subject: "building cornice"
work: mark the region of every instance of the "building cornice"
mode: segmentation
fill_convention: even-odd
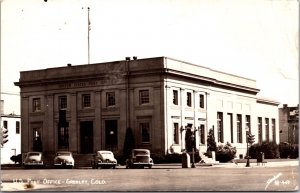
[[[277,106],[281,103],[272,99],[269,99],[260,97],[258,98],[257,99],[257,103],[267,104]]]

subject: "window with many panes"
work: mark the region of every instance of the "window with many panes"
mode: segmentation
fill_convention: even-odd
[[[177,90],[173,90],[173,103],[174,105],[178,105],[178,91]]]
[[[224,143],[222,142],[224,142],[223,135],[223,114],[222,112],[218,112],[217,115],[217,124],[218,138],[218,142]]]
[[[139,103],[141,104],[145,104],[149,103],[149,90],[140,90],[139,93]]]
[[[248,127],[250,134],[251,132],[251,126],[250,115],[246,115],[245,125],[247,129]]]
[[[266,137],[266,141],[269,142],[269,118],[265,118],[265,131]]]
[[[227,116],[228,114],[229,121],[230,135],[231,139],[231,143],[235,142],[234,141],[233,136],[234,135],[233,130],[233,117],[232,113],[228,113]]]
[[[83,108],[87,108],[91,107],[91,95],[89,94],[83,94],[82,97],[82,104]]]
[[[200,137],[200,142],[201,144],[205,144],[205,127],[202,123],[200,126],[200,133],[199,131]]]
[[[16,134],[20,134],[20,122],[18,121],[16,121]]]
[[[67,123],[63,126],[59,124],[58,125],[58,145],[60,148],[64,148],[69,146],[69,126],[68,126],[69,124]]]
[[[276,132],[275,119],[272,119],[272,124],[271,122],[272,126],[272,139],[275,143],[276,141]]]
[[[242,116],[239,114],[237,114],[237,141],[238,143],[242,143],[243,142],[242,137]]]
[[[262,117],[258,117],[258,143],[261,144],[262,142]]]
[[[41,99],[39,98],[33,98],[33,102],[32,100],[33,104],[32,102],[33,106],[33,112],[36,112],[41,110]]]
[[[175,144],[179,144],[179,124],[178,123],[174,123],[174,130],[173,143]]]
[[[187,106],[190,107],[192,106],[192,96],[191,92],[187,92]]]
[[[200,102],[199,103],[200,108],[204,108],[204,95],[202,94],[200,94],[199,97]]]
[[[67,107],[67,96],[59,96],[59,109],[66,109]]]
[[[150,126],[149,122],[142,122],[144,123],[140,123],[141,138],[141,142],[144,143],[150,143]]]
[[[107,92],[106,95],[106,103],[108,107],[110,106],[114,106],[116,104],[115,97],[115,92]]]

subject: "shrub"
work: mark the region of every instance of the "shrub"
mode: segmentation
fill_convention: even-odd
[[[164,163],[165,157],[162,153],[151,153],[150,157],[153,159],[154,164]]]
[[[294,158],[294,159],[299,157],[299,153],[298,144],[297,145],[293,145],[293,150],[291,155],[290,158]]]
[[[216,151],[216,160],[220,162],[226,162],[230,161],[235,158],[235,155],[237,151],[236,152],[236,147],[234,147],[228,142],[224,145],[218,145]]]
[[[249,149],[249,156],[254,159],[257,159],[259,153],[262,152],[264,153],[264,158],[267,159],[272,159],[279,158],[279,154],[278,145],[274,142],[267,142],[265,141],[260,144],[256,144],[252,145]]]
[[[250,146],[249,150],[249,154],[250,158],[255,159],[257,159],[258,155],[261,151],[261,149],[260,144],[254,144]]]
[[[182,161],[182,154],[176,153],[172,153],[174,154],[167,154],[165,157],[165,163],[181,163]]]
[[[127,157],[126,159],[123,155],[117,154],[119,155],[115,155],[115,159],[117,159],[118,164],[123,165],[127,164],[126,163],[126,161]]]
[[[18,156],[14,155],[9,158],[14,162],[15,162],[16,165],[16,163],[21,164],[22,162],[22,154],[21,154],[16,155]]]
[[[298,158],[298,145],[294,145],[287,143],[281,143],[280,142],[279,147],[280,158]]]

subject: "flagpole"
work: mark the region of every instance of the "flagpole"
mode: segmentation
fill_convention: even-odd
[[[88,64],[90,64],[90,40],[89,39],[90,39],[89,35],[90,31],[90,21],[89,14],[90,8],[88,7]]]

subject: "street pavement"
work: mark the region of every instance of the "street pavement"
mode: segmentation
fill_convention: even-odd
[[[201,164],[197,163],[196,165],[196,169],[207,168],[207,169],[211,168],[215,168],[215,172],[219,168],[226,168],[231,169],[231,171],[235,169],[234,168],[238,169],[236,171],[240,169],[245,169],[247,170],[253,168],[253,169],[264,168],[271,168],[273,167],[274,169],[280,167],[292,167],[299,166],[299,164],[298,160],[293,160],[291,161],[283,161],[273,162],[275,161],[268,162],[264,165],[258,165],[255,163],[250,163],[250,167],[246,167],[246,163],[219,163],[211,165],[207,164]],[[3,184],[1,185],[1,189],[3,188],[4,191],[28,191],[32,190],[29,183],[14,183],[7,181],[3,181]],[[182,165],[178,163],[174,164],[155,164],[152,169],[157,170],[161,170],[160,169],[164,170],[175,169],[178,171],[186,172],[186,168],[181,170],[182,166]],[[53,185],[49,184],[37,183],[33,182],[34,188],[36,190],[41,190],[46,189],[53,187]],[[90,169],[92,168],[77,168],[79,169],[75,169],[74,173],[77,170],[82,170],[77,172],[83,172],[94,171]],[[118,166],[117,169],[125,169],[125,166]],[[143,171],[141,170],[134,170],[137,171]],[[149,169],[144,169],[147,170]],[[18,170],[21,171],[23,170]],[[101,183],[103,182],[98,182]]]

